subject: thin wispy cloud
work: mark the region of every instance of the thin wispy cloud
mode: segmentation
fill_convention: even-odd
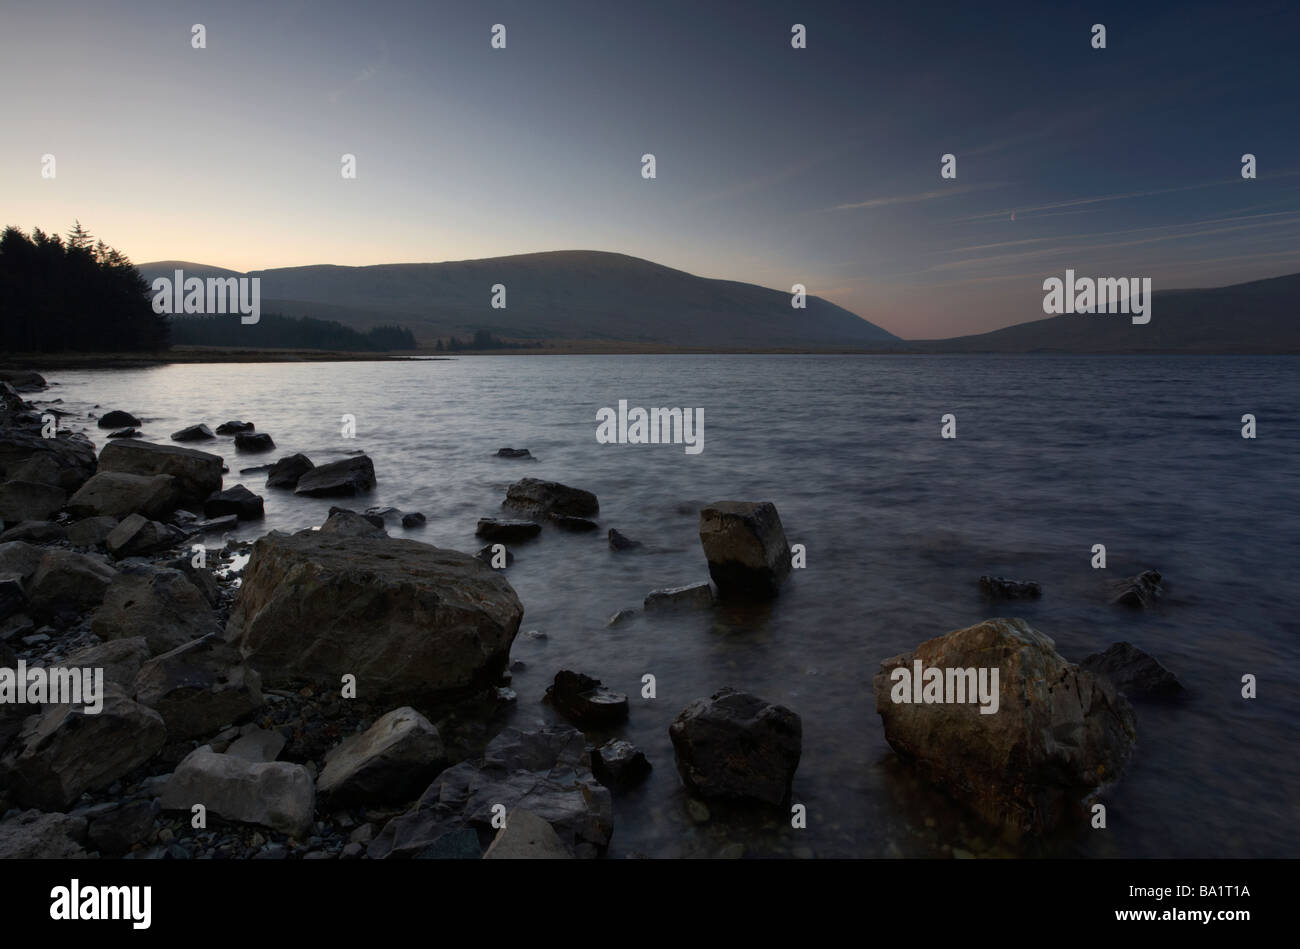
[[[973,192],[989,190],[1005,187],[1005,183],[984,183],[975,185],[954,185],[953,187],[907,195],[889,196],[869,199],[859,202],[842,204],[826,209],[830,211],[855,210],[917,203],[945,198]]]

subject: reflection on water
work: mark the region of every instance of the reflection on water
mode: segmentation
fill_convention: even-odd
[[[1109,831],[1068,832],[1033,851],[1098,856],[1300,856],[1297,659],[1297,362],[1287,357],[573,357],[468,357],[439,362],[179,366],[133,371],[51,373],[54,396],[83,418],[93,404],[135,412],[153,441],[192,423],[250,419],[278,443],[271,455],[239,454],[227,438],[212,444],[232,468],[225,484],[243,483],[266,497],[266,520],[237,530],[235,538],[320,524],[332,502],[262,488],[265,475],[237,472],[301,450],[319,465],[361,448],[374,459],[379,487],[357,507],[387,505],[427,515],[424,529],[389,533],[473,552],[476,519],[498,513],[507,484],[524,475],[559,480],[597,493],[601,523],[646,543],[642,550],[612,553],[603,535],[553,532],[517,547],[508,575],[526,608],[524,627],[548,634],[515,641],[516,725],[553,718],[541,695],[558,668],[577,668],[632,696],[631,720],[616,732],[643,747],[656,769],[643,787],[617,800],[612,855],[746,855],[911,856],[1015,853],[900,766],[885,743],[871,689],[880,660],[993,614],[1023,616],[1074,660],[1124,639],[1158,656],[1191,690],[1183,707],[1138,706],[1139,743],[1129,771],[1107,794]],[[795,832],[784,817],[716,806],[691,812],[675,771],[667,726],[684,705],[727,684],[788,705],[802,716],[805,738],[794,798],[808,807],[808,829]],[[647,591],[708,578],[696,531],[700,502],[732,498],[773,500],[791,541],[807,545],[808,562],[773,605],[720,607],[709,613],[643,617],[610,629],[605,620],[620,608],[639,606]],[[595,439],[596,411],[625,397],[632,406],[703,406],[707,448],[693,457],[677,446],[601,445]],[[1106,604],[1106,581],[1150,566],[1166,575],[1169,595],[1153,613],[1128,613]],[[1043,599],[988,606],[975,583],[985,573],[1039,580]],[[503,446],[530,447],[536,462],[493,458]],[[1249,411],[1260,420],[1257,440],[1240,438],[1240,416]],[[1259,675],[1260,699],[1240,699],[1240,676]],[[941,441],[939,419],[956,414],[959,438]],[[1095,543],[1108,547],[1108,571],[1088,567]],[[644,673],[657,676],[657,699],[639,697]],[[356,416],[356,440],[340,438],[342,415]]]

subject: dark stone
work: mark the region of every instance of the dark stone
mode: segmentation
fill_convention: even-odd
[[[985,575],[979,578],[979,584],[984,595],[996,599],[1035,599],[1041,597],[1041,585],[1035,581],[1023,581]]]
[[[255,423],[232,420],[221,424],[217,427],[216,432],[219,435],[232,435],[255,431]]]
[[[567,515],[577,517],[592,517],[599,513],[599,504],[596,496],[590,492],[554,482],[531,478],[525,478],[509,486],[505,505],[533,515]]]
[[[215,435],[204,423],[187,427],[179,431],[174,433],[170,436],[173,441],[182,442],[188,442],[214,439]]]
[[[496,452],[496,457],[516,459],[525,458],[532,458],[530,451],[527,449],[501,448]]]
[[[204,501],[204,513],[207,518],[223,517],[233,514],[240,520],[254,520],[264,517],[264,506],[262,498],[254,494],[241,483],[214,494]]]
[[[333,517],[339,514],[349,514],[361,518],[371,525],[382,530],[385,528],[385,522],[383,517],[375,514],[365,513],[361,513],[348,509],[337,506],[331,506],[328,513],[328,517]]]
[[[113,439],[126,438],[130,439],[137,438],[142,438],[143,434],[137,429],[133,428],[125,428],[110,432],[106,438]]]
[[[581,673],[563,670],[556,674],[554,684],[547,689],[547,696],[556,709],[579,725],[597,727],[615,724],[628,718],[628,699],[626,695],[602,687],[600,681]]]
[[[189,528],[197,533],[212,533],[230,530],[236,527],[239,519],[238,514],[230,514],[195,522]]]
[[[1121,692],[1130,698],[1143,699],[1167,699],[1179,697],[1186,691],[1174,675],[1166,669],[1155,658],[1125,641],[1114,644],[1102,653],[1090,655],[1078,665],[1098,676],[1106,678]]]
[[[481,859],[483,854],[477,832],[472,828],[466,827],[443,833],[421,851],[415,855],[414,859]]]
[[[749,693],[724,688],[708,699],[697,700],[683,710],[669,727],[679,773],[687,787],[704,798],[749,799],[781,806],[790,799],[793,778],[801,756],[802,724],[799,716],[786,707],[770,703]]]
[[[490,566],[492,565],[494,544],[488,544],[479,550],[475,557]],[[505,565],[508,567],[515,559],[513,553],[506,547],[505,554]]]
[[[153,832],[157,812],[152,801],[141,800],[118,804],[108,804],[94,810],[86,815],[88,819],[88,837],[92,846],[104,856],[115,857],[125,854],[135,843],[146,843]]]
[[[316,467],[307,456],[301,453],[297,453],[283,458],[270,467],[266,483],[267,487],[287,488],[292,489],[296,488],[302,476]]]
[[[141,420],[127,412],[120,410],[114,410],[106,413],[98,419],[97,426],[102,429],[119,429],[127,427],[137,427],[141,425]]]
[[[303,474],[298,481],[295,490],[297,494],[320,497],[337,496],[349,496],[372,490],[376,482],[373,462],[368,456],[360,455],[315,467]]]
[[[608,539],[611,550],[618,551],[628,550],[638,548],[642,546],[641,542],[629,538],[625,535],[615,529],[611,528],[608,533]]]
[[[710,573],[721,597],[774,598],[789,575],[791,567],[791,552],[777,511],[773,503],[725,501],[707,506],[700,511],[700,540],[709,564]]]
[[[426,516],[419,512],[411,512],[403,515],[401,519],[401,524],[403,528],[411,529],[425,526],[426,522]]]
[[[242,432],[235,435],[234,442],[236,448],[241,451],[254,452],[270,451],[277,447],[269,434],[261,433]]]
[[[541,530],[541,525],[530,521],[508,520],[501,520],[494,518],[482,518],[477,522],[476,535],[495,542],[512,542],[526,540],[537,536]]]
[[[643,752],[626,740],[613,739],[591,752],[593,774],[604,785],[615,790],[624,790],[639,784],[651,772],[651,766]]]
[[[570,532],[588,532],[598,530],[599,526],[596,522],[586,518],[567,515],[551,515],[550,520],[557,528]]]
[[[1112,586],[1112,603],[1136,609],[1151,609],[1158,598],[1163,595],[1162,578],[1157,570],[1148,570],[1134,577],[1114,582]]]

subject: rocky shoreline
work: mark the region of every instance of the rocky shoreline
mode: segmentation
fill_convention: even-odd
[[[551,531],[598,531],[599,500],[590,491],[525,476],[510,486],[500,512],[477,522],[485,547],[474,555],[387,535],[388,519],[417,529],[423,513],[335,507],[321,527],[207,548],[203,538],[262,516],[262,497],[229,477],[222,456],[189,446],[238,444],[243,452],[275,452],[274,439],[245,420],[190,425],[159,444],[141,438],[138,419],[116,408],[94,420],[110,439],[99,453],[85,436],[60,426],[58,401],[31,403],[46,381],[32,370],[0,370],[0,669],[94,669],[103,674],[101,703],[6,700],[0,680],[0,857],[124,857],[129,859],[598,858],[615,834],[613,800],[663,766],[623,739],[593,740],[629,717],[628,698],[581,670],[557,669],[546,699],[567,723],[524,730],[504,725],[512,702],[510,652],[526,610],[507,579],[511,545]],[[1177,699],[1183,689],[1157,661],[1124,642],[1075,666],[1057,653],[1051,639],[1019,620],[993,619],[922,642],[913,653],[883,660],[874,693],[887,740],[905,766],[1003,835],[1035,835],[1087,818],[1087,807],[1122,773],[1137,740],[1132,701]],[[798,831],[801,808],[795,786],[804,729],[796,711],[719,683],[717,691],[685,706],[669,727],[675,767],[695,809],[740,804]],[[791,547],[771,502],[722,501],[700,507],[700,541],[711,581],[649,591],[642,606],[615,612],[611,626],[657,610],[709,610],[719,601],[776,599],[791,576]],[[318,466],[299,453],[239,472],[244,478],[265,476],[266,489],[357,502],[377,483],[374,464],[363,454]],[[942,694],[944,672],[996,668],[987,716],[970,700]],[[1149,570],[1113,590],[1116,606],[1150,610],[1163,592],[1161,575]],[[978,585],[993,600],[1043,596],[1040,583],[985,576]],[[637,548],[639,542],[609,527],[610,556]],[[501,449],[503,459],[532,460],[526,449]],[[898,688],[914,666],[917,682]]]

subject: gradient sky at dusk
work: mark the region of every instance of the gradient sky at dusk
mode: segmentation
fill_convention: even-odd
[[[787,289],[796,282],[904,337],[955,336],[1043,317],[1041,280],[1071,267],[1082,275],[1150,275],[1156,288],[1211,286],[1300,271],[1300,6],[1286,0],[1253,4],[1008,3],[994,5],[634,2],[77,2],[7,0],[0,16],[0,55],[7,81],[0,127],[0,223],[66,232],[74,218],[138,262],[175,258],[243,270],[299,265],[438,261],[573,248],[619,251],[696,273]],[[1242,153],[1257,155],[1259,180],[1240,178]],[[340,155],[357,155],[358,180],[340,178]],[[790,48],[791,23],[807,25],[808,49]],[[957,180],[940,179],[940,155],[957,155]],[[508,49],[489,48],[492,24],[506,24]],[[207,49],[190,48],[191,24],[207,26]],[[642,180],[640,157],[656,154],[658,179]],[[1108,49],[1091,49],[1091,25],[1107,26]],[[41,155],[56,155],[57,179],[41,180]]]

